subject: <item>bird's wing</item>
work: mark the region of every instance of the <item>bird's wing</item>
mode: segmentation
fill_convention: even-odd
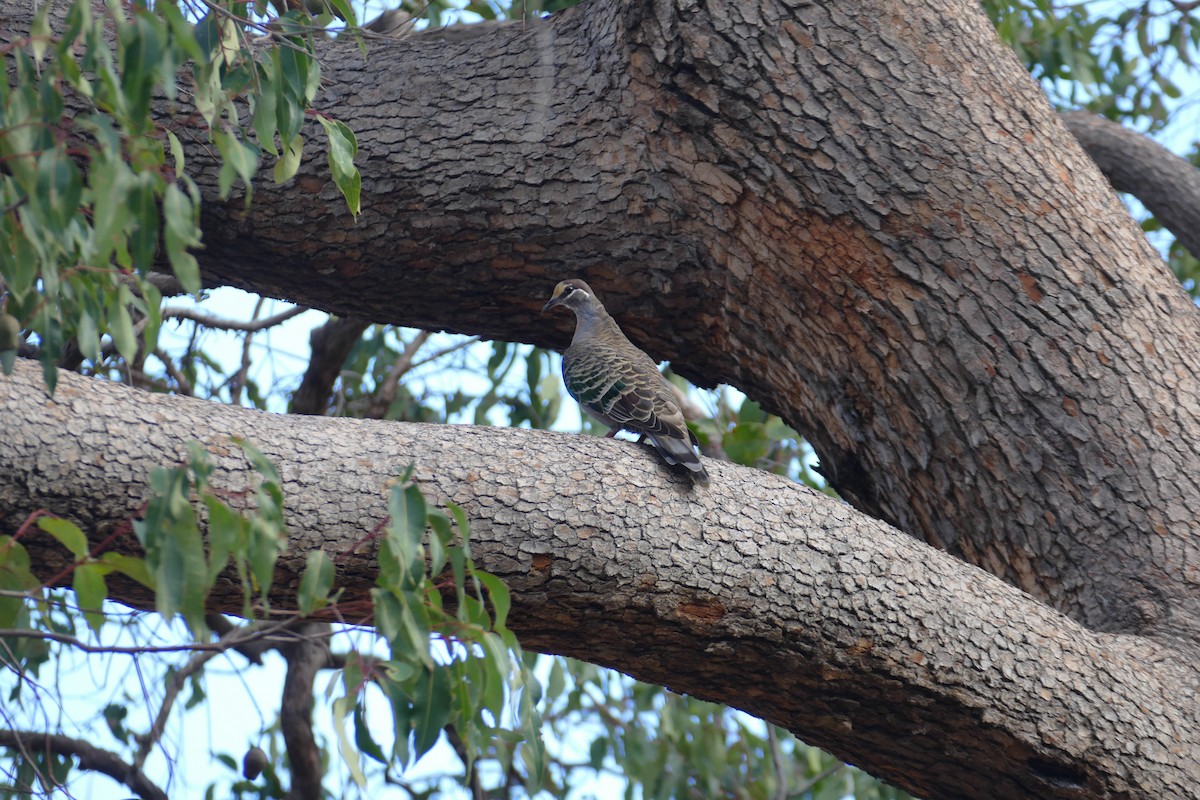
[[[603,342],[583,347],[572,347],[564,356],[563,366],[564,380],[568,390],[577,401],[614,426],[639,433],[688,439],[682,413],[672,391],[650,358],[632,346],[615,346]]]

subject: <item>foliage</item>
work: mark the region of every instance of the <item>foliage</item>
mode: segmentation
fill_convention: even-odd
[[[540,691],[505,623],[510,603],[507,589],[496,577],[475,568],[469,553],[469,527],[461,509],[448,504],[449,515],[428,507],[423,494],[408,478],[411,469],[389,488],[389,520],[379,545],[380,572],[372,596],[378,636],[388,654],[382,658],[374,645],[353,647],[341,660],[341,695],[330,703],[340,753],[360,790],[369,787],[363,756],[387,769],[410,767],[450,730],[454,730],[468,771],[481,756],[501,761],[506,775],[519,757],[524,774],[523,785],[534,792],[545,770],[537,707]],[[115,655],[117,649],[100,636],[106,625],[116,620],[122,635],[140,641],[136,626],[118,622],[124,614],[104,605],[107,575],[118,573],[153,589],[158,611],[168,623],[179,614],[200,649],[176,648],[194,654],[181,666],[162,665],[168,690],[160,707],[169,712],[176,692],[191,685],[190,707],[207,699],[203,667],[210,641],[203,601],[220,579],[242,586],[245,618],[265,620],[260,635],[286,630],[290,621],[273,622],[267,595],[283,542],[283,509],[276,470],[253,446],[242,444],[257,477],[257,488],[232,492],[211,486],[211,458],[197,445],[191,445],[188,465],[155,471],[151,481],[154,492],[143,518],[133,524],[147,554],[144,560],[91,549],[80,527],[67,520],[43,516],[30,520],[17,535],[0,540],[0,628],[0,666],[11,680],[7,701],[34,718],[48,699],[63,690],[38,684],[44,666],[68,658],[64,650],[81,646]],[[28,746],[7,751],[9,787],[0,787],[0,797],[21,797],[39,782],[45,792],[72,779],[73,758]],[[34,578],[21,538],[31,536],[35,527],[54,537],[70,555],[75,603]],[[296,602],[303,611],[331,616],[338,612],[332,561],[320,550],[310,553]],[[133,761],[162,735],[162,729],[132,735],[126,721],[140,717],[138,702],[127,696],[109,702],[100,713],[112,739],[134,753]],[[282,797],[285,791],[269,756],[260,784],[233,779],[228,786],[239,795],[251,790],[261,797]],[[367,719],[385,709],[391,713],[390,744],[385,751]],[[229,649],[255,641],[246,628],[217,642]],[[240,510],[222,500],[222,495],[240,502],[253,495],[252,508]],[[15,726],[16,711],[7,714],[7,726]],[[157,716],[145,697],[147,716]],[[77,639],[86,625],[92,636]],[[200,536],[202,515],[208,536]]]
[[[1042,82],[1054,100],[1067,107],[1083,106],[1111,118],[1133,123],[1147,121],[1153,130],[1170,122],[1172,103],[1182,95],[1177,81],[1186,73],[1194,74],[1197,52],[1200,47],[1200,25],[1195,5],[1156,0],[1105,3],[1069,2],[1059,4],[1048,0],[985,0],[983,6],[1003,40],[1012,47],[1031,74]]]
[[[155,3],[154,11],[109,0],[102,15],[94,16],[89,0],[75,0],[51,31],[52,4],[42,4],[29,38],[13,42],[5,51],[6,79],[0,86],[0,209],[0,277],[5,289],[0,311],[5,317],[1,351],[11,352],[10,317],[35,341],[50,390],[54,389],[57,364],[74,353],[96,366],[116,354],[127,364],[138,365],[156,346],[162,295],[147,276],[164,259],[186,292],[200,291],[199,267],[191,250],[200,246],[199,191],[189,174],[181,138],[200,126],[221,158],[219,189],[226,198],[240,180],[247,203],[263,151],[276,157],[275,180],[288,180],[298,169],[304,119],[320,82],[320,69],[313,55],[314,21],[297,11],[283,16],[277,45],[260,48],[249,40],[244,1],[208,4],[194,26],[187,19],[188,8],[172,0]],[[356,143],[346,125],[317,114],[329,137],[330,168],[353,213],[358,211],[358,172],[353,165]],[[165,123],[151,114],[156,103],[177,109]]]

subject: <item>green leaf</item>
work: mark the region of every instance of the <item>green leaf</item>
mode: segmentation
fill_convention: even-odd
[[[44,4],[36,9],[34,20],[30,28],[30,44],[35,60],[41,61],[52,41],[52,32],[48,20],[50,5]]]
[[[151,589],[155,588],[154,582],[144,559],[134,557],[112,552],[106,552],[100,556],[99,561],[114,570],[136,581],[140,584]]]
[[[388,765],[389,761],[378,744],[372,737],[363,712],[362,704],[356,704],[353,714],[353,721],[355,732],[355,743],[360,752],[364,753],[381,764]]]
[[[334,568],[332,562],[322,549],[309,552],[307,557],[306,568],[299,586],[297,602],[300,614],[306,616],[328,604],[328,596],[334,582]]]
[[[100,359],[100,339],[95,319],[87,309],[81,309],[76,324],[76,338],[80,352],[94,363],[98,363]]]
[[[56,147],[45,151],[38,160],[37,179],[35,190],[29,198],[31,208],[38,219],[55,235],[63,236],[79,209],[83,185],[82,175],[72,159],[68,157],[63,149]]]
[[[298,170],[302,160],[304,140],[300,135],[296,135],[285,148],[274,167],[273,176],[276,183],[281,184],[292,178]]]
[[[37,522],[39,528],[50,534],[70,551],[77,561],[87,557],[89,553],[89,546],[86,536],[78,526],[66,519],[51,517],[40,517]]]
[[[186,164],[185,154],[181,143],[177,136],[169,129],[165,131],[167,136],[170,150],[175,167],[175,179],[178,180],[183,177]]]
[[[163,200],[163,215],[165,219],[164,241],[174,274],[188,293],[195,294],[201,290],[200,270],[196,259],[188,249],[200,247],[200,230],[198,222],[198,209],[194,207],[189,197],[174,183],[169,183],[166,188]]]
[[[197,22],[192,30],[194,40],[201,54],[200,60],[210,61],[219,54],[219,49],[221,45],[221,33],[219,23],[219,16],[217,10],[212,10]]]
[[[280,95],[277,85],[279,47],[271,50],[271,59],[257,65],[261,90],[252,97],[254,106],[251,122],[258,143],[261,148],[272,155],[279,155],[274,142],[277,128],[277,104]]]
[[[765,427],[762,423],[754,422],[742,422],[735,426],[722,440],[722,445],[727,455],[731,461],[748,466],[752,466],[760,459],[766,456],[770,449],[771,443],[765,432]]]
[[[239,177],[246,188],[247,201],[251,192],[253,175],[257,172],[259,155],[258,149],[249,143],[241,141],[227,131],[217,130],[213,136],[223,160],[219,175],[219,192],[222,199],[228,198],[234,180]]]
[[[333,725],[337,735],[339,752],[347,766],[353,779],[360,789],[366,790],[366,778],[362,770],[357,748],[352,744],[347,734],[345,721],[354,711],[357,705],[355,696],[346,695],[338,698],[332,704]]]
[[[22,593],[39,587],[42,583],[31,573],[31,562],[25,548],[10,536],[0,536],[0,590],[16,593]],[[0,596],[0,628],[11,628],[18,627],[17,621],[26,605],[23,597]]]
[[[417,682],[413,698],[414,715],[413,720],[414,751],[413,756],[418,759],[432,748],[437,742],[443,729],[450,719],[452,698],[449,672],[444,667],[434,667],[427,670],[426,680]]]
[[[284,45],[278,48],[280,71],[288,97],[300,104],[305,103],[305,92],[308,81],[308,67],[312,60],[310,56],[298,48]]]
[[[342,193],[353,216],[357,217],[360,211],[361,176],[354,162],[357,151],[357,143],[354,134],[344,123],[322,116],[317,116],[329,137],[328,161],[334,181]]]
[[[98,564],[80,564],[74,569],[72,587],[76,594],[78,605],[83,611],[89,628],[93,631],[99,631],[105,621],[105,617],[101,610],[103,601],[107,598],[107,589],[104,577],[104,568]]]
[[[155,193],[155,176],[144,173],[130,189],[125,202],[132,217],[133,229],[129,236],[129,247],[134,266],[143,274],[148,273],[153,266],[159,240],[160,224],[157,199]]]
[[[156,610],[169,619],[181,613],[195,636],[200,636],[206,629],[204,622],[204,602],[209,585],[207,579],[207,561],[201,536],[189,498],[189,484],[186,468],[168,469],[159,468],[152,471],[150,481],[153,494],[143,518],[134,522],[134,529],[146,553],[146,565],[156,590]]]
[[[487,590],[490,598],[495,616],[493,626],[500,631],[506,627],[506,619],[511,606],[511,595],[507,586],[496,575],[476,569],[473,574]]]
[[[248,534],[249,522],[218,498],[206,492],[202,498],[208,511],[208,550],[206,583],[212,584],[227,566],[231,556],[236,555],[240,559],[246,548],[246,541]]]
[[[114,294],[109,309],[109,323],[110,333],[117,349],[126,362],[133,363],[137,353],[137,340],[128,306],[132,299],[131,293],[127,286],[122,285],[119,291]]]

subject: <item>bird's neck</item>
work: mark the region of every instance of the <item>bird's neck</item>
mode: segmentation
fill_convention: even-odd
[[[586,337],[591,337],[609,330],[620,331],[615,321],[603,308],[586,307],[576,310],[577,323],[572,343],[577,342]]]

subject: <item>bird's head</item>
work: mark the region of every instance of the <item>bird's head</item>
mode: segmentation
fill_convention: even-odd
[[[576,312],[594,302],[596,297],[588,285],[580,279],[570,279],[561,282],[556,286],[550,299],[543,307],[543,313],[560,305],[564,305]]]

